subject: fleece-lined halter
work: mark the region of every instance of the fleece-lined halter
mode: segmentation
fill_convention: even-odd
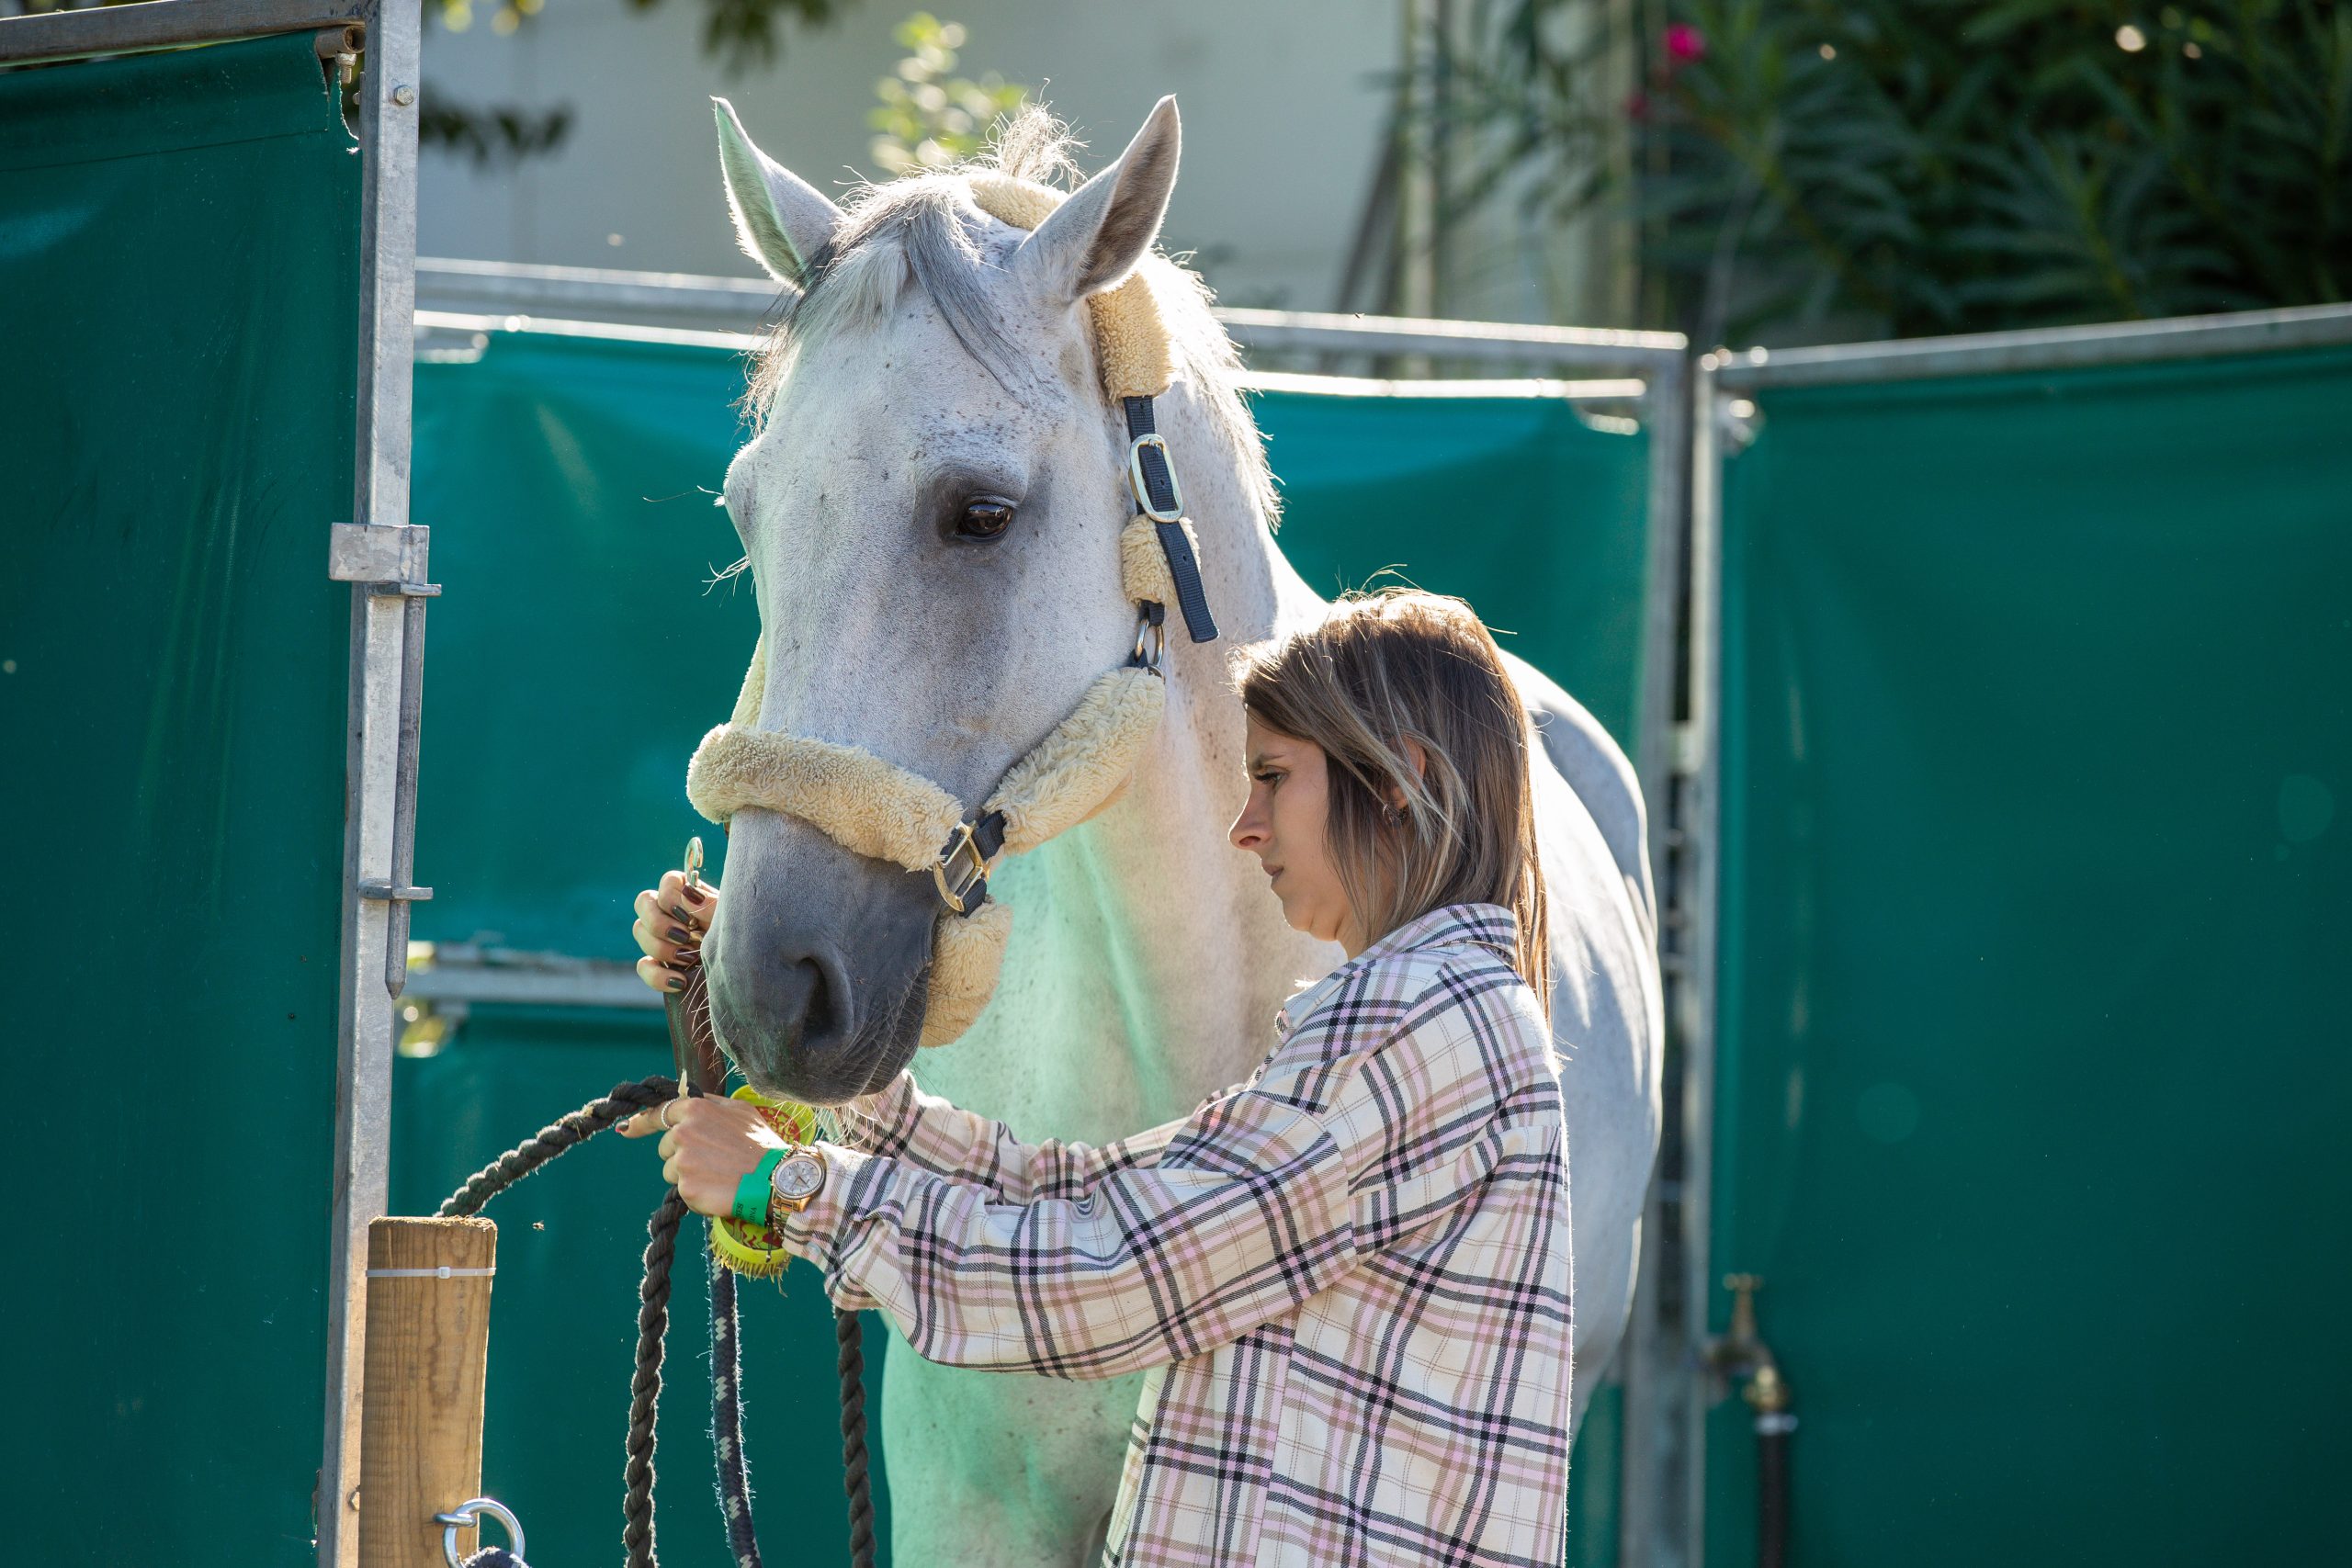
[[[921,1044],[937,1046],[960,1037],[978,1016],[995,988],[1011,928],[1011,910],[989,898],[989,875],[1000,855],[1024,852],[1095,815],[1119,795],[1161,716],[1165,700],[1162,661],[1166,605],[1176,603],[1193,642],[1217,637],[1198,571],[1195,544],[1154,417],[1152,400],[1172,381],[1171,345],[1148,279],[1140,266],[1120,286],[1089,300],[1105,389],[1124,409],[1129,436],[1128,473],[1137,512],[1120,535],[1123,591],[1137,604],[1137,637],[1127,664],[1100,675],[1067,718],[1012,766],[983,804],[970,811],[940,785],[857,748],[758,728],[767,672],[763,628],[729,721],[707,732],[690,762],[687,792],[697,811],[722,826],[746,806],[775,810],[804,820],[855,854],[932,874],[944,908],[936,927]],[[968,177],[980,209],[1013,227],[1033,231],[1061,203],[1062,193],[1000,173],[981,172]]]

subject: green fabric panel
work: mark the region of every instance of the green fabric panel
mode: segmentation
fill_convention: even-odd
[[[1760,437],[1726,472],[1721,992],[1713,1270],[1761,1273],[1760,1322],[1795,1390],[1793,1562],[1807,1568],[2035,1562],[2287,1562],[2332,1559],[2341,1529],[2323,1507],[2352,1456],[2341,1417],[2352,1352],[2335,1320],[2352,1277],[2340,1233],[2352,1196],[2341,1131],[2352,1106],[2339,989],[2352,939],[2352,613],[2351,350],[2199,363],[1762,393]],[[1753,1444],[1736,1400],[1710,1427],[1709,1564],[1732,1568],[1753,1560]]]
[[[722,350],[530,334],[492,334],[479,361],[424,362],[417,372],[414,516],[433,525],[435,580],[419,829],[419,874],[437,893],[415,916],[418,936],[631,960],[629,899],[701,832],[722,880],[724,840],[684,800],[684,763],[705,729],[729,711],[758,625],[749,584],[704,586],[739,550],[715,493],[742,435],[731,407],[743,384],[741,357]],[[1512,643],[1631,738],[1641,605],[1645,444],[1586,427],[1564,403],[1531,400],[1331,398],[1283,392],[1258,400],[1290,509],[1281,543],[1324,589],[1401,562],[1426,586],[1464,594],[1518,637]],[[486,1487],[520,1510],[536,1560],[558,1562],[608,1551],[618,1522],[620,1449],[643,1222],[660,1190],[644,1150],[589,1148],[491,1208],[503,1234],[487,1418]],[[625,1018],[481,1007],[442,1054],[397,1066],[395,1205],[422,1213],[497,1150],[617,1081],[669,1069],[659,1013]],[[793,1271],[777,1303],[765,1285],[747,1292],[745,1362],[753,1475],[773,1559],[788,1526],[814,1561],[839,1560],[845,1546],[832,1407],[832,1331],[808,1274]],[[681,1305],[660,1463],[665,1562],[719,1568],[726,1559],[710,1499],[707,1400],[697,1362],[702,1307]],[[1615,1456],[1584,1453],[1576,1469],[1579,1563],[1614,1561]]]
[[[6,1159],[28,1247],[8,1310],[19,1508],[8,1556],[28,1563],[311,1564],[311,1491],[322,1453],[350,590],[325,578],[327,530],[352,504],[360,168],[307,35],[0,75],[0,861],[14,871],[4,931],[20,968],[10,1028],[22,1086]]]
[[[1310,586],[1329,598],[1390,568],[1409,583],[1467,599],[1496,631],[1501,645],[1543,670],[1590,709],[1629,753],[1635,753],[1644,614],[1647,438],[1594,429],[1564,400],[1430,396],[1359,397],[1274,391],[1254,400],[1286,507],[1278,542]]]

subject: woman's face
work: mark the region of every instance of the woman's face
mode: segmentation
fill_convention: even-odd
[[[1291,926],[1322,939],[1339,942],[1351,958],[1366,946],[1329,850],[1328,834],[1328,759],[1318,745],[1265,728],[1253,714],[1248,719],[1246,750],[1250,789],[1248,799],[1229,835],[1236,847],[1258,855]]]

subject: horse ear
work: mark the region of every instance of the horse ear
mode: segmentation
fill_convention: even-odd
[[[832,238],[844,215],[827,197],[765,155],[748,138],[728,99],[713,97],[724,185],[741,249],[781,282],[797,287],[805,283],[811,261]]]
[[[1020,249],[1016,263],[1046,290],[1072,300],[1118,286],[1146,256],[1158,237],[1178,172],[1181,130],[1175,98],[1161,97],[1117,162],[1085,183],[1040,224]]]

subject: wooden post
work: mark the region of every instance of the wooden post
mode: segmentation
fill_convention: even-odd
[[[446,1568],[443,1529],[432,1517],[481,1495],[483,1403],[496,1226],[486,1218],[383,1218],[370,1222],[360,1460],[359,1568]],[[462,1553],[473,1551],[474,1531],[464,1529],[458,1538]]]

